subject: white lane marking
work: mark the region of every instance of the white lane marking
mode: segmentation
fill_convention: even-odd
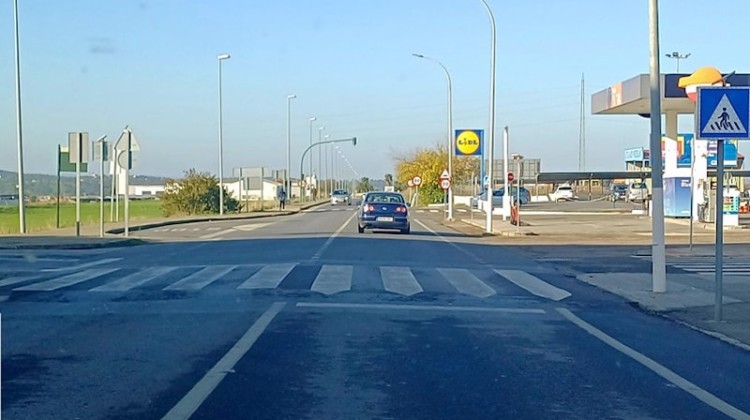
[[[431,213],[437,213],[440,211],[432,209],[428,211]]]
[[[92,289],[89,291],[98,292],[112,292],[127,291],[144,284],[156,278],[171,272],[177,269],[177,267],[150,267],[137,272],[136,272],[117,280]]]
[[[310,290],[327,295],[331,295],[337,293],[350,290],[352,282],[353,268],[352,266],[345,266],[323,265],[312,285]]]
[[[386,304],[368,304],[346,303],[307,302],[300,302],[295,305],[302,308],[317,308],[340,309],[369,309],[394,310],[442,311],[455,312],[483,312],[506,313],[529,314],[544,314],[547,312],[543,309],[519,308],[476,307],[450,306],[428,305],[408,305]]]
[[[414,219],[415,222],[432,234],[440,239],[444,242],[451,245],[453,247],[480,264],[486,264],[484,261],[472,253],[467,251],[448,239],[429,227],[425,224],[419,220]]]
[[[278,287],[283,280],[294,268],[298,264],[294,263],[290,263],[288,264],[273,264],[265,266],[237,287],[239,289],[272,289]]]
[[[384,266],[380,268],[381,277],[385,291],[408,296],[423,292],[423,289],[417,281],[411,270],[407,267],[392,267]]]
[[[495,269],[494,271],[501,276],[520,287],[535,295],[555,301],[559,301],[571,296],[570,292],[552,285],[524,271],[518,270],[507,270]]]
[[[209,227],[205,229],[208,231],[217,231],[222,229],[219,227]]]
[[[162,419],[167,420],[185,420],[189,419],[220,383],[242,357],[248,352],[274,319],[281,311],[287,303],[283,302],[274,302],[268,310],[261,315],[237,342],[193,387]]]
[[[200,228],[193,228],[192,231],[199,231],[203,229]]]
[[[416,210],[416,213],[423,213],[426,211],[422,210]]]
[[[173,231],[183,232],[187,231],[187,228],[176,228],[178,229],[173,229]]]
[[[4,279],[0,281],[0,287],[2,287],[20,283],[31,280],[32,280],[38,277],[28,276],[26,277],[11,277]]]
[[[97,278],[113,272],[119,270],[119,268],[97,268],[93,269],[89,269],[71,274],[46,281],[32,284],[13,289],[15,291],[53,291],[61,288],[70,286]]]
[[[199,290],[210,284],[237,268],[237,266],[208,266],[164,288],[163,290]]]
[[[750,414],[746,413],[724,401],[650,358],[620,342],[577,316],[569,310],[565,308],[557,308],[557,310],[563,317],[606,344],[633,359],[655,373],[698,399],[713,408],[732,418],[739,419],[750,419]]]
[[[437,268],[436,270],[461,293],[477,297],[484,298],[492,296],[496,294],[496,291],[469,271],[465,269],[447,268]]]
[[[107,264],[119,261],[123,258],[118,257],[116,258],[107,258],[95,261],[74,266],[64,267],[60,268],[46,269],[40,271],[47,272],[54,272],[75,271],[100,265]]]
[[[238,232],[236,231],[248,232],[268,226],[273,223],[256,223],[254,224],[250,224],[235,226],[222,230],[215,231],[201,236],[200,239],[212,239],[229,233]]]
[[[357,216],[356,212],[350,216],[324,243],[318,251],[312,256],[311,260],[316,260],[320,259],[322,255],[325,251],[330,245],[336,237],[340,235],[341,233],[347,226],[351,221],[353,219]]]
[[[457,209],[458,212],[465,213],[469,211],[465,209]]]

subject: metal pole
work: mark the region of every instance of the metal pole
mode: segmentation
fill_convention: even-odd
[[[657,152],[661,149],[661,98],[659,56],[658,1],[658,0],[649,0],[650,64],[650,112],[651,128],[650,139],[652,179],[652,204],[653,208],[652,223],[652,291],[658,293],[666,292],[665,230],[664,221],[663,180],[663,166],[661,154]]]
[[[61,169],[60,165],[61,157],[61,150],[60,145],[58,145],[57,154],[57,190],[56,213],[56,226],[59,230],[60,226],[60,211],[61,179]]]
[[[521,175],[521,160],[520,157],[517,161],[517,183],[516,206],[517,216],[516,231],[519,232],[520,230],[521,221],[520,214],[520,208],[521,204],[520,199]],[[507,191],[506,189],[506,194],[511,194]]]
[[[125,200],[124,209],[124,236],[127,237],[129,236],[129,172],[131,164],[131,160],[132,134],[128,128],[127,146],[126,155],[126,160],[127,164],[125,167],[125,181],[124,202]]]
[[[494,154],[493,156],[494,142],[495,116],[495,75],[496,53],[496,33],[495,20],[492,12],[486,0],[480,0],[483,4],[489,16],[491,25],[491,54],[490,87],[490,104],[489,139],[488,162],[488,180],[489,182],[487,190],[488,205],[487,206],[488,210],[486,216],[486,233],[493,233],[492,220],[492,212],[493,166]],[[505,198],[508,195],[506,190]]]
[[[717,173],[715,225],[715,264],[716,268],[715,275],[715,302],[714,321],[722,321],[723,315],[723,218],[724,196],[724,140],[720,138],[717,142]]]
[[[100,207],[100,237],[104,237],[104,199],[105,201],[104,192],[104,172],[106,148],[106,143],[102,140],[100,140],[100,144],[98,146],[100,149]]]
[[[310,121],[309,142],[309,146],[312,146],[313,142],[313,122],[317,120],[317,118],[315,117],[310,117]],[[308,186],[307,184],[307,188],[312,188],[312,181],[313,163],[312,156],[310,157],[309,166],[309,173],[306,175],[310,178],[310,182]],[[304,197],[304,194],[301,195]]]
[[[77,238],[80,235],[80,203],[81,199],[80,192],[80,168],[82,156],[82,137],[81,133],[76,133],[77,150],[76,151],[77,155],[76,160],[76,222],[75,229]]]
[[[264,192],[265,186],[264,173],[264,169],[265,168],[261,167],[260,188],[260,211],[263,212],[264,210]]]
[[[116,206],[115,202],[116,198],[117,174],[117,170],[118,152],[113,144],[112,152],[113,160],[112,168],[113,168],[111,183],[110,209],[110,222],[115,222],[115,210]]]
[[[218,94],[219,140],[219,214],[224,215],[224,199],[223,195],[224,191],[223,180],[223,124],[222,101],[222,66],[223,56],[219,56],[218,60]]]
[[[504,155],[503,160],[503,171],[504,193],[502,198],[503,202],[502,215],[502,220],[505,221],[509,215],[508,211],[510,207],[508,174],[509,170],[509,161],[508,157],[509,151],[509,127],[505,125],[503,135],[503,151]]]
[[[24,187],[23,145],[22,120],[21,93],[20,59],[19,36],[18,0],[14,0],[14,30],[15,74],[16,113],[17,119],[16,123],[17,133],[17,155],[18,177],[19,215],[19,233],[26,234],[25,196]]]
[[[316,191],[320,197],[322,193],[322,187],[321,182],[323,178],[322,175],[322,148],[318,146],[318,170],[316,176]],[[319,127],[318,132],[319,136],[318,141],[320,143],[322,139],[322,131],[326,128],[322,127]]]
[[[695,190],[695,178],[694,174],[695,168],[695,150],[696,140],[694,137],[691,141],[691,154],[690,177],[690,211],[689,234],[689,249],[691,253],[693,249],[694,235],[694,220]]]
[[[291,189],[291,123],[291,100],[297,97],[295,96],[297,95],[291,94],[287,96],[287,161],[285,179],[285,188],[288,201],[292,202],[291,201],[292,194]]]

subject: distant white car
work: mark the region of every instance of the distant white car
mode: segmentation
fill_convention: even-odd
[[[575,196],[572,187],[569,185],[561,185],[552,193],[549,196],[551,200],[556,202],[566,200],[573,200]]]
[[[635,182],[630,184],[629,183],[626,199],[628,202],[639,201],[643,201],[648,199],[649,193],[648,187],[645,183],[641,182]]]

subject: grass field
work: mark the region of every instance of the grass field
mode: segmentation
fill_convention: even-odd
[[[56,229],[56,205],[44,205],[28,204],[26,208],[26,221],[27,231],[31,232],[52,229]],[[129,205],[131,221],[154,219],[163,217],[160,200],[132,200]],[[0,208],[0,234],[11,234],[19,232],[18,206],[9,206]],[[99,203],[81,203],[81,225],[97,225],[99,221]],[[74,203],[66,203],[60,205],[60,227],[75,227],[76,211]],[[105,205],[105,223],[110,221],[111,208],[108,201]],[[119,210],[120,220],[123,220],[125,202],[121,201]]]

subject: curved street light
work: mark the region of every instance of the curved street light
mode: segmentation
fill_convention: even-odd
[[[437,60],[422,54],[412,53],[412,56],[430,61],[440,66],[446,76],[447,84],[447,102],[448,100],[447,110],[448,114],[447,119],[447,138],[448,172],[452,178],[453,176],[452,163],[454,151],[452,144],[452,135],[453,131],[452,124],[452,83],[450,74],[445,66],[441,62]],[[448,190],[448,207],[447,220],[453,220],[453,200],[452,181]]]
[[[230,58],[230,55],[225,53],[217,56],[218,66],[218,102],[219,124],[219,214],[224,215],[224,196],[223,173],[223,123],[222,100],[222,61]]]
[[[287,97],[287,165],[284,182],[284,189],[286,193],[288,200],[291,201],[292,194],[291,187],[291,129],[291,100],[297,97],[295,94],[289,94]]]
[[[492,198],[494,155],[493,151],[494,147],[495,129],[495,76],[496,54],[496,28],[494,16],[491,9],[486,0],[480,0],[489,16],[491,27],[491,62],[490,85],[490,105],[489,112],[490,116],[488,137],[489,141],[488,154],[488,166],[487,173],[488,181],[487,194],[486,233],[493,233],[492,222]],[[507,187],[507,176],[502,176],[506,181],[506,194],[503,195],[503,213],[505,214],[509,207],[510,199]],[[507,159],[504,159],[505,172],[507,173]]]

